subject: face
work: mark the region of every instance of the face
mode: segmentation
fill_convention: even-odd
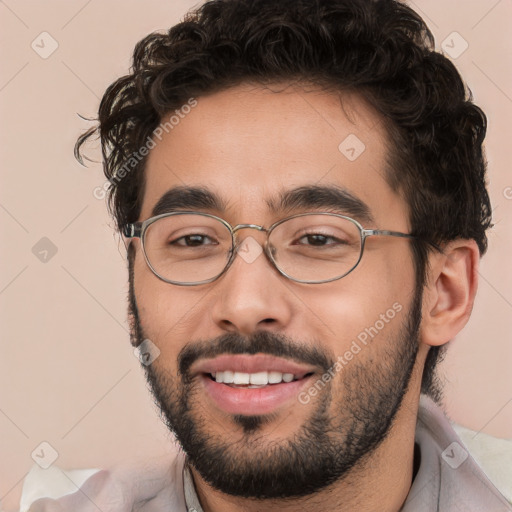
[[[417,352],[421,294],[415,290],[413,258],[409,240],[395,237],[373,236],[367,239],[363,258],[355,270],[340,280],[321,284],[296,283],[279,274],[263,252],[251,260],[237,255],[226,273],[214,282],[193,286],[177,286],[158,279],[146,265],[139,239],[135,239],[130,285],[133,344],[148,339],[157,346],[161,354],[144,371],[169,428],[176,434],[191,462],[202,478],[216,489],[237,496],[268,498],[307,495],[355,471],[385,438],[408,387]],[[201,187],[218,201],[181,203],[190,196],[182,193],[178,209],[204,212],[219,216],[231,224],[256,224],[266,227],[287,216],[300,213],[329,211],[358,217],[364,228],[409,232],[406,202],[390,188],[386,180],[387,134],[377,115],[357,96],[310,91],[292,87],[271,90],[256,86],[244,85],[197,99],[198,103],[149,153],[140,221],[151,217],[162,196],[177,187]],[[363,206],[358,210],[342,201],[337,205],[328,204],[329,190],[343,191]],[[243,229],[236,234],[240,243],[249,241],[264,245],[264,232]],[[280,198],[314,186],[316,193],[303,195],[302,200],[282,205]],[[215,382],[213,375],[239,373],[239,384]],[[263,379],[264,384],[244,384],[245,379]]]

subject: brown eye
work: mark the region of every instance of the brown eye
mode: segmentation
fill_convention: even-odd
[[[183,236],[175,240],[170,242],[171,245],[174,245],[190,247],[195,247],[209,245],[218,245],[211,238],[205,235],[197,234],[193,234],[184,236]]]
[[[346,243],[334,237],[321,234],[310,234],[302,236],[299,240],[300,241],[304,240],[307,243],[302,243],[298,245],[307,245],[321,247],[329,245],[334,245],[338,243],[344,244],[342,243]]]

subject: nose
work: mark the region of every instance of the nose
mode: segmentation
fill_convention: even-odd
[[[249,235],[239,239],[238,251],[229,269],[216,282],[216,299],[211,310],[213,319],[220,328],[226,331],[249,335],[260,329],[282,330],[290,323],[293,312],[293,296],[285,277],[281,276],[266,256],[261,245],[253,236]],[[263,236],[255,235],[264,240]]]

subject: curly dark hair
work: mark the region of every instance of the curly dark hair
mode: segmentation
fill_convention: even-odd
[[[108,206],[120,231],[126,223],[138,221],[144,189],[144,169],[146,158],[139,149],[146,145],[165,116],[186,104],[190,99],[248,82],[266,85],[277,82],[301,82],[340,92],[355,92],[371,104],[383,119],[393,144],[388,159],[387,179],[392,189],[402,194],[408,205],[412,233],[420,238],[413,242],[417,286],[424,288],[430,243],[439,244],[459,238],[475,240],[482,255],[487,247],[486,231],[491,225],[491,208],[485,182],[486,164],[482,146],[486,131],[486,116],[475,105],[456,68],[447,58],[434,50],[434,38],[425,23],[411,8],[396,0],[211,0],[187,14],[184,20],[165,33],[151,33],[135,46],[131,73],[115,81],[106,91],[100,104],[98,126],[83,134],[77,141],[74,153],[81,162],[82,144],[95,133],[100,135],[106,177],[109,181]],[[422,380],[422,391],[440,401],[442,390],[434,370],[445,348],[430,348]]]

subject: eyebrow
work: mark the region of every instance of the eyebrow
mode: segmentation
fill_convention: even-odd
[[[226,205],[218,195],[203,187],[194,187],[178,186],[170,189],[161,197],[153,208],[152,212],[152,216],[154,216],[179,210],[204,210],[217,211],[221,212],[226,210]]]
[[[267,204],[271,211],[275,213],[280,212],[292,213],[297,210],[320,209],[349,216],[361,222],[370,223],[374,222],[369,206],[363,201],[344,188],[333,185],[324,186],[312,185],[310,186],[303,186],[283,192],[277,200],[268,200]]]
[[[360,222],[373,223],[374,219],[367,204],[347,190],[337,186],[331,185],[325,186],[312,185],[303,186],[282,192],[276,199],[266,199],[267,208],[274,214],[292,214],[299,211],[316,210],[322,210],[349,216]],[[225,212],[228,204],[217,194],[204,187],[194,187],[178,186],[170,189],[161,197],[153,208],[151,216],[183,210],[188,210]]]

